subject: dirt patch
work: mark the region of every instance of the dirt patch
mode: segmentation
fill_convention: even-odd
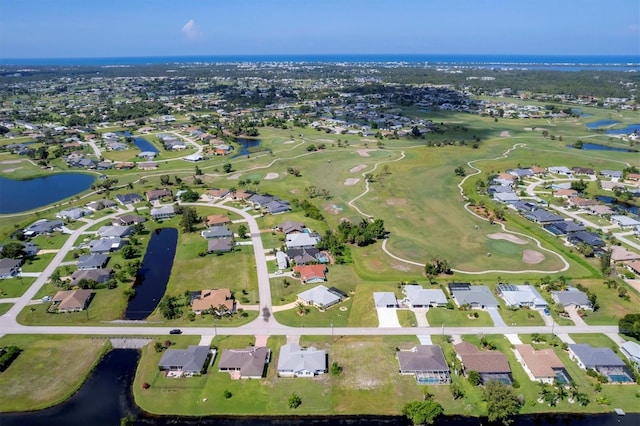
[[[361,180],[358,178],[349,178],[345,180],[344,185],[347,186],[352,186],[358,183]]]
[[[350,169],[350,173],[357,173],[366,168],[367,166],[362,164],[357,166],[356,166]]]
[[[279,174],[277,173],[268,173],[265,177],[264,179],[267,180],[271,180],[275,179],[279,177]]]
[[[393,261],[391,265],[393,269],[398,270],[404,272],[409,272],[412,270],[411,266],[405,263]]]
[[[330,139],[318,139],[318,141],[323,142],[334,142],[334,140]]]
[[[0,164],[14,164],[19,163],[23,160],[2,160],[4,161],[0,161]]]
[[[360,149],[356,151],[360,156],[365,157],[370,157],[369,152],[371,151],[375,151],[372,149]]]
[[[386,204],[390,206],[403,206],[407,205],[407,199],[401,198],[390,198],[386,199]]]
[[[11,173],[16,171],[17,170],[22,169],[22,167],[17,167],[15,168],[14,168],[2,170],[3,173]]]
[[[341,213],[343,209],[339,207],[334,204],[325,204],[323,207],[324,210],[332,214],[337,215]]]
[[[297,141],[293,140],[290,140],[283,142],[283,144],[293,144]]]
[[[524,251],[523,249],[522,260],[523,262],[529,264],[537,264],[543,261],[545,258],[544,254],[540,252],[533,250],[525,249]]]
[[[366,142],[377,142],[379,141],[375,139],[363,138],[362,137],[361,141]]]
[[[501,137],[510,137],[510,135],[509,131],[505,131],[507,130],[503,131],[500,134]]]
[[[520,238],[512,234],[504,233],[495,233],[491,234],[488,234],[487,237],[491,239],[498,240],[506,240],[515,244],[519,244],[523,245],[528,243],[527,241]]]
[[[232,180],[237,180],[243,175],[240,173],[236,173],[232,175],[227,177],[227,179]]]

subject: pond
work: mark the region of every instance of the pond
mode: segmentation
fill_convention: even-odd
[[[0,425],[5,426],[54,426],[58,425],[71,426],[117,426],[123,417],[130,415],[135,417],[135,425],[162,426],[166,425],[233,426],[324,426],[328,425],[361,426],[369,425],[378,426],[409,426],[408,420],[401,416],[290,416],[257,417],[241,416],[200,416],[196,417],[170,416],[155,416],[146,413],[136,406],[131,392],[140,352],[132,349],[114,349],[104,356],[77,393],[63,403],[48,409],[31,412],[0,414]],[[512,426],[637,426],[640,421],[640,413],[629,413],[625,416],[618,416],[612,413],[599,414],[560,413],[519,416],[515,417]],[[479,426],[486,423],[486,419],[460,416],[442,416],[436,424],[443,426]]]
[[[608,126],[620,123],[620,121],[614,120],[608,119],[610,120],[601,120],[593,122],[587,123],[586,122],[586,127],[590,129],[594,129],[600,127]]]
[[[163,228],[152,231],[149,244],[134,284],[135,294],[129,301],[125,313],[125,320],[143,320],[155,310],[164,294],[170,276],[175,254],[178,236],[178,231],[174,228]]]
[[[622,129],[612,129],[605,131],[605,134],[618,135],[626,135],[634,133],[640,133],[640,123],[635,123],[637,124],[631,124],[626,127]]]
[[[26,211],[45,206],[60,201],[89,189],[96,179],[94,175],[79,173],[60,173],[26,180],[15,180],[4,177],[0,177],[0,214],[6,214]]]
[[[608,146],[604,145],[589,143],[583,143],[581,148],[576,149],[589,150],[587,151],[594,150],[613,151],[620,152],[639,152],[636,150],[627,148],[615,147]],[[574,148],[574,145],[567,145],[567,147]]]
[[[140,137],[137,137],[133,139],[134,144],[142,151],[140,152],[154,152],[158,153],[159,151],[151,142],[145,139]]]
[[[262,140],[258,139],[236,138],[235,142],[240,145],[239,151],[230,158],[236,158],[236,157],[249,155],[254,152],[255,152],[254,148],[260,147],[261,141]]]

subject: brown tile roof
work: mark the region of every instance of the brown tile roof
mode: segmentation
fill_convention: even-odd
[[[453,347],[460,357],[464,366],[466,371],[476,371],[479,373],[507,373],[511,372],[506,356],[501,352],[493,350],[486,350],[480,351],[475,345],[465,342],[457,344]]]
[[[207,225],[210,226],[222,225],[230,223],[231,221],[228,216],[224,215],[217,214],[215,215],[211,215],[207,217]]]
[[[261,377],[264,372],[265,366],[269,357],[270,349],[263,347],[249,347],[245,349],[224,349],[221,355],[218,367],[220,371],[239,371],[241,377]]]
[[[250,198],[253,194],[253,193],[245,191],[236,191],[234,194],[234,199],[240,199],[244,200]]]
[[[215,289],[201,290],[200,297],[198,298],[194,298],[192,302],[192,309],[195,311],[202,311],[212,308],[217,309],[220,305],[224,305],[229,311],[233,311],[234,301],[231,297],[231,293],[230,289],[227,288],[223,289]]]
[[[535,350],[530,344],[520,344],[515,346],[516,351],[518,352],[533,375],[534,377],[539,378],[554,377],[555,375],[553,368],[565,368],[562,362],[552,349],[547,349]]]
[[[59,291],[53,296],[52,302],[59,303],[58,310],[62,311],[71,310],[80,310],[84,309],[88,300],[92,294],[92,290],[79,289],[81,290],[73,290]]]
[[[536,166],[531,166],[530,170],[535,174],[544,174],[546,173],[546,169]]]
[[[212,197],[220,198],[223,197],[229,193],[229,190],[227,189],[210,189],[206,191],[206,194]]]

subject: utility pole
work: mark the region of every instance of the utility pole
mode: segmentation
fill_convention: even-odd
[[[331,327],[331,340],[333,343],[334,339],[334,332],[333,325],[332,321],[330,325]]]

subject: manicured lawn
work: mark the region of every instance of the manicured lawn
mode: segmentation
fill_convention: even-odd
[[[408,310],[401,309],[396,311],[399,322],[402,327],[416,327],[417,325],[416,315],[412,311]]]
[[[589,344],[594,347],[610,347],[608,348],[616,347],[615,343],[607,336],[603,334],[570,334],[570,337],[577,343],[584,343]]]
[[[40,249],[60,249],[69,237],[69,235],[61,232],[56,231],[50,235],[41,234],[33,238],[32,241],[37,244]]]
[[[0,303],[0,315],[4,315],[13,305],[12,303]],[[1,298],[0,300],[1,302]]]
[[[430,325],[435,326],[443,324],[448,327],[457,327],[478,326],[476,327],[492,326],[493,322],[487,312],[478,310],[462,311],[455,309],[451,310],[444,308],[429,309],[427,313],[427,319]],[[470,318],[470,315],[475,313],[479,313],[479,318]]]
[[[618,321],[627,314],[637,312],[640,304],[640,294],[622,280],[618,280],[618,286],[626,288],[629,299],[628,301],[618,296],[618,290],[613,288],[609,289],[604,283],[604,279],[593,279],[591,280],[580,280],[580,283],[590,290],[596,295],[599,306],[598,310],[594,312],[590,311],[586,312],[584,319],[589,325],[617,325]]]
[[[321,311],[317,308],[309,306],[307,315],[299,315],[295,308],[274,313],[274,318],[281,324],[298,327],[330,327],[331,323],[335,327],[345,327],[350,326],[349,321],[351,313],[353,298],[349,298],[342,302],[329,308],[325,311]]]
[[[519,326],[533,326],[538,325],[543,326],[544,322],[540,315],[538,311],[531,309],[520,309],[516,310],[504,309],[500,309],[499,312],[506,324],[509,325],[511,324]]]
[[[22,296],[27,289],[35,282],[36,278],[28,277],[18,278],[4,279],[0,280],[0,298],[13,298]]]
[[[88,307],[85,311],[66,313],[48,313],[47,309],[51,303],[45,303],[27,306],[19,313],[17,319],[21,324],[30,325],[90,325],[103,325],[101,321],[108,321],[121,319],[125,310],[127,299],[123,292],[124,284],[115,289],[103,289],[95,290],[95,294]],[[55,290],[46,292],[50,295],[55,294]]]
[[[27,259],[21,268],[23,272],[40,272],[44,270],[55,256],[57,253],[47,253],[43,254],[39,254],[33,257]]]
[[[16,345],[23,350],[7,370],[0,375],[0,386],[3,390],[3,396],[0,400],[0,411],[4,412],[34,410],[44,408],[62,402],[75,392],[80,386],[107,347],[105,340],[78,337],[9,335],[0,339],[0,346]]]

